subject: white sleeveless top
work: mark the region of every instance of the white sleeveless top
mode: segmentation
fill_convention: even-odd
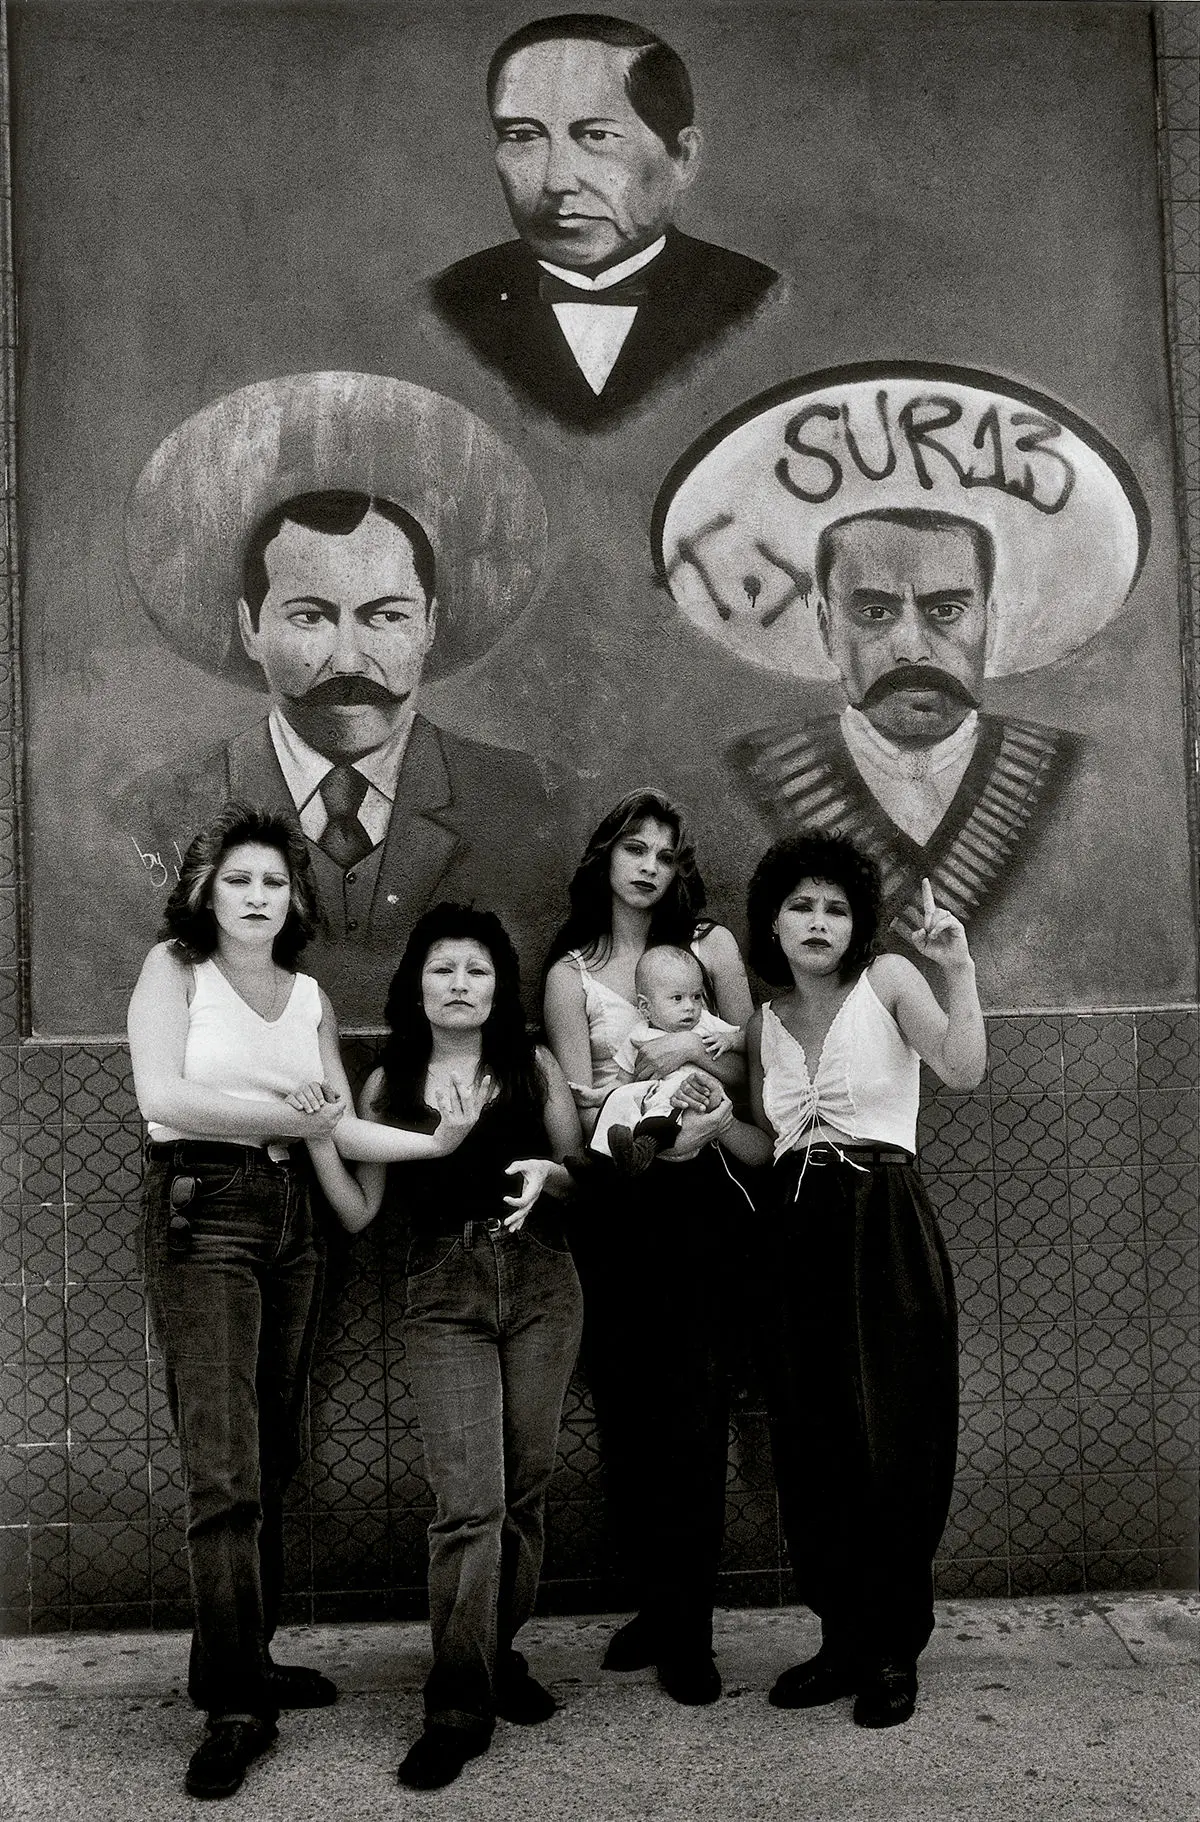
[[[283,1012],[274,1022],[264,1019],[238,995],[212,958],[193,966],[194,990],[191,1002],[183,1070],[183,1079],[243,1099],[275,1098],[323,1077],[318,1035],[322,1012],[319,986],[312,976],[296,974]],[[148,1135],[153,1142],[220,1136],[198,1132],[182,1132],[154,1122],[147,1122]],[[273,1134],[242,1139],[237,1143],[265,1145]]]
[[[761,1028],[762,1106],[776,1133],[775,1161],[797,1145],[815,1121],[835,1127],[856,1141],[894,1146],[915,1154],[919,1090],[919,1057],[875,992],[864,971],[839,1008],[823,1042],[815,1073],[811,1074],[803,1046],[786,1029],[768,1003],[763,1004]]]
[[[638,1008],[617,991],[596,978],[588,970],[579,951],[569,951],[569,957],[577,966],[583,988],[591,1057],[593,1086],[600,1090],[615,1086],[621,1078],[613,1055],[643,1018]]]

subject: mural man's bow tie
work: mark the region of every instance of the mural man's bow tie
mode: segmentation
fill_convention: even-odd
[[[539,273],[539,298],[551,304],[565,303],[613,306],[635,306],[645,301],[649,294],[648,282],[641,271],[607,288],[601,289],[580,289],[542,269]]]

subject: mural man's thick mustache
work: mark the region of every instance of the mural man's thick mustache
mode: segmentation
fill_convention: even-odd
[[[310,690],[289,699],[299,705],[317,707],[364,706],[388,706],[404,701],[404,695],[390,691],[372,679],[352,675],[327,679]]]
[[[924,665],[908,665],[886,673],[874,681],[864,694],[860,707],[869,708],[895,693],[907,690],[935,690],[973,708],[978,707],[978,699],[960,679],[937,667]]]

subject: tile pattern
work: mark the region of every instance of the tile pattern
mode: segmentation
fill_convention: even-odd
[[[1194,1578],[1200,1385],[1200,1011],[1000,1017],[990,1020],[992,1068],[985,1088],[966,1096],[925,1084],[921,1160],[954,1264],[961,1310],[963,1394],[958,1484],[936,1571],[941,1592],[1049,1592],[1182,1582]],[[22,1045],[11,1118],[16,1166],[0,1226],[0,1332],[13,1338],[0,1373],[0,1561],[8,1626],[176,1625],[187,1616],[182,1483],[157,1353],[146,1327],[137,1263],[137,1122],[127,1055],[119,1044],[57,1045]],[[372,1229],[352,1244],[334,1235],[321,1343],[311,1383],[304,1463],[288,1502],[289,1615],[297,1620],[422,1612],[426,1528],[432,1515],[400,1335],[398,1237]],[[625,1596],[604,1528],[603,1475],[585,1382],[579,1377],[571,1387],[551,1495],[543,1608],[561,1612],[621,1604]],[[751,1375],[742,1376],[732,1430],[722,1598],[731,1604],[774,1604],[790,1596],[772,1481],[766,1423]]]
[[[936,1572],[941,1595],[1056,1592],[1195,1582],[1198,1495],[1200,1014],[1195,1009],[1075,1017],[1035,1015],[993,1018],[990,1082],[975,1096],[929,1093],[922,1125],[923,1163],[956,1267],[961,1307],[963,1402],[958,1485]],[[13,303],[6,187],[0,201],[4,431],[8,460],[0,540],[0,1136],[0,1612],[15,1630],[187,1624],[182,1485],[157,1356],[142,1313],[136,1257],[137,1120],[126,1055],[119,1045],[23,1043],[18,824],[21,743],[13,481]],[[336,1257],[308,1413],[306,1460],[289,1497],[288,1620],[412,1617],[423,1612],[424,1531],[431,1514],[397,1326],[395,1244],[371,1234]],[[1196,580],[1200,561],[1200,163],[1196,130],[1200,6],[1176,1],[1156,9],[1169,303],[1189,592],[1185,644],[1194,716],[1200,667]],[[572,1385],[550,1500],[544,1607],[551,1612],[619,1606],[624,1596],[603,1527],[603,1478],[585,1385]],[[752,1385],[741,1389],[732,1438],[723,1598],[733,1604],[772,1604],[789,1597],[763,1417]],[[0,177],[7,186],[7,138],[0,145]]]

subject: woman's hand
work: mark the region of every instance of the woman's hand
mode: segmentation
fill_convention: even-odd
[[[682,1117],[680,1134],[673,1146],[659,1155],[663,1160],[680,1162],[692,1159],[710,1142],[721,1137],[730,1127],[734,1118],[732,1104],[723,1091],[716,1106],[709,1111],[703,1112],[685,1111]]]
[[[305,1116],[303,1131],[297,1135],[305,1140],[319,1140],[329,1137],[346,1111],[346,1102],[332,1085],[326,1082],[305,1084],[283,1097],[285,1104]]]
[[[636,1043],[638,1058],[635,1079],[641,1081],[663,1077],[690,1063],[703,1064],[710,1060],[710,1054],[696,1031],[690,1030],[664,1034]]]
[[[700,1070],[692,1071],[676,1088],[670,1098],[670,1104],[684,1112],[705,1113],[713,1111],[725,1096],[722,1085],[715,1078]]]
[[[529,1213],[545,1189],[548,1179],[562,1172],[562,1167],[551,1160],[542,1158],[515,1160],[507,1169],[505,1175],[521,1176],[519,1193],[504,1198],[505,1203],[513,1212],[504,1218],[503,1225],[507,1231],[515,1232],[523,1225]]]
[[[453,1077],[447,1086],[438,1088],[434,1095],[433,1105],[440,1118],[433,1137],[437,1148],[437,1155],[447,1155],[454,1151],[475,1125],[491,1091],[491,1078],[485,1075],[478,1085],[465,1085]]]
[[[908,939],[924,958],[933,962],[949,974],[973,964],[963,924],[949,911],[936,905],[931,885],[927,878],[921,881],[923,921]]]
[[[288,1105],[301,1113],[313,1114],[322,1110],[326,1103],[337,1098],[336,1091],[324,1082],[313,1082],[302,1086],[290,1092],[283,1097]]]

